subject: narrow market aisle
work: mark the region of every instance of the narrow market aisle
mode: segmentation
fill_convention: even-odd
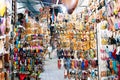
[[[64,80],[64,69],[63,68],[59,70],[57,67],[57,63],[56,50],[54,50],[51,56],[52,56],[52,57],[51,61],[50,59],[46,59],[44,67],[45,71],[41,74],[41,80]]]

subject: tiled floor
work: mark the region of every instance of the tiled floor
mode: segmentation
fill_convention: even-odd
[[[64,69],[63,68],[59,70],[57,67],[57,59],[55,53],[56,53],[55,50],[52,54],[52,58],[54,59],[48,60],[50,59],[46,59],[45,64],[45,68],[44,66],[45,70],[44,73],[41,74],[41,80],[65,80],[64,77]]]

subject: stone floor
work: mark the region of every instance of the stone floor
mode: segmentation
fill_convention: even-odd
[[[55,59],[51,59],[53,60],[49,60],[45,62],[45,68],[44,66],[45,70],[41,75],[41,80],[64,80],[64,76],[63,78],[64,74],[63,75],[64,71],[63,69],[59,70],[57,67],[57,60]]]
[[[47,58],[45,62],[45,66],[44,67],[45,71],[40,75],[41,79],[42,80],[65,80],[64,77],[64,68],[60,69],[57,68],[57,62],[56,51],[55,49],[51,55],[52,59],[51,60]]]

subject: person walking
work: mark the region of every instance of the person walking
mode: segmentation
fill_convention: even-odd
[[[53,59],[51,57],[52,50],[52,47],[49,43],[47,50],[48,48],[49,59]]]

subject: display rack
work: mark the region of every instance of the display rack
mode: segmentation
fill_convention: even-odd
[[[112,62],[116,65],[113,66],[117,68],[116,64],[117,65],[119,66],[119,46],[115,46],[119,44],[120,43],[116,41],[119,41],[119,30],[120,26],[119,24],[120,16],[119,14],[120,10],[120,6],[117,4],[120,3],[119,0],[113,1],[106,0],[102,0],[100,1],[90,1],[89,7],[87,10],[87,8],[85,9],[80,13],[81,15],[79,18],[78,15],[73,15],[75,14],[69,16],[69,18],[68,19],[68,15],[58,14],[58,18],[57,19],[61,21],[57,23],[58,31],[60,34],[61,47],[66,50],[66,46],[68,50],[69,49],[76,50],[71,48],[74,48],[71,46],[74,46],[75,47],[77,45],[73,45],[74,43],[72,42],[77,42],[78,45],[79,43],[80,39],[74,39],[76,36],[76,32],[78,35],[78,37],[82,35],[80,34],[87,30],[93,29],[95,31],[96,35],[96,50],[98,62],[98,68],[97,66],[98,74],[99,74],[98,77],[100,80],[104,80],[106,74],[108,80],[108,78],[110,79],[114,78],[115,80],[118,79],[119,79],[119,68],[115,70],[112,68],[113,69],[112,72],[113,72],[111,76],[110,73],[108,77],[109,70],[108,72],[100,72],[103,70],[101,69],[108,70],[109,63],[107,63],[108,59],[113,60]],[[113,35],[113,37],[109,36],[109,38],[112,38],[116,43],[113,44],[115,45],[105,44],[109,42],[108,37],[107,35],[103,41],[103,45],[101,43],[101,36],[106,35],[106,31],[108,36],[109,33],[112,33]],[[110,55],[106,54],[102,54],[102,53],[101,46],[103,46],[102,48],[104,49],[104,47],[106,49],[105,45],[106,46],[107,46],[111,49],[112,55],[113,55],[115,59],[111,59]],[[58,64],[60,63],[63,64],[62,60],[58,60]],[[106,29],[105,30],[101,30],[101,26]],[[64,19],[68,22],[67,23],[61,22],[65,20]],[[77,46],[79,49],[76,49],[78,50],[80,50],[80,47],[81,46]],[[101,54],[102,56],[104,60],[101,60]],[[84,31],[80,33],[79,30],[81,31],[84,30]],[[84,41],[83,40],[82,45],[84,44]],[[73,64],[71,61],[70,65]],[[75,30],[76,28],[78,31],[78,32]],[[69,57],[70,55],[68,51]],[[58,65],[59,68],[60,68],[59,66],[61,65]],[[79,38],[82,39],[82,37]],[[76,16],[78,17],[76,18]],[[78,19],[78,23],[77,21]],[[106,28],[104,27],[108,27]],[[105,61],[105,65],[104,63]],[[83,49],[83,46],[82,47]],[[103,57],[104,56],[106,57]]]
[[[11,12],[8,11],[9,7],[7,7],[11,4],[9,3],[8,3],[9,2],[2,0],[0,6],[1,4],[0,11],[0,66],[1,64],[0,69],[0,79],[3,80],[8,80],[9,78],[10,65],[10,61],[9,59],[10,53],[9,55],[10,51],[9,52],[10,45],[9,41],[10,39],[10,34],[12,27],[10,22],[11,20],[11,15],[7,15]],[[9,4],[7,5],[6,6],[7,3]]]
[[[69,77],[67,78],[71,79],[72,78],[78,79],[77,76],[79,75],[79,80],[80,79],[86,79],[88,78],[88,74],[93,78],[97,80],[98,76],[97,74],[98,70],[97,67],[96,67],[97,65],[97,58],[96,36],[96,32],[95,30],[91,28],[91,29],[84,28],[82,23],[80,24],[78,24],[79,22],[80,20],[75,18],[77,17],[75,16],[77,15],[72,15],[71,19],[66,19],[69,21],[65,27],[63,27],[64,25],[63,23],[61,27],[60,26],[58,30],[60,37],[60,45],[64,52],[63,55],[63,61],[62,58],[58,59],[58,67],[60,70],[60,66],[63,67],[63,64],[66,65],[65,70],[65,78]],[[95,63],[94,65],[96,65],[96,66],[92,66],[92,62],[96,62]],[[90,56],[90,52],[92,57],[90,58],[87,57]],[[88,70],[91,70],[90,73],[87,73]],[[78,56],[76,57],[73,55],[77,54]],[[88,68],[82,67],[86,65],[87,66],[87,67]],[[92,71],[91,68],[94,69],[96,70],[94,71]],[[81,66],[80,65],[82,65],[83,62],[85,65]],[[73,51],[71,54],[71,50],[73,50]],[[82,75],[85,73],[87,75]],[[77,23],[76,19],[77,20],[78,20],[78,23]],[[79,70],[81,73],[79,74]],[[60,25],[58,24],[57,24],[58,26]],[[81,28],[78,27],[80,26]],[[95,57],[94,55],[95,53]],[[84,63],[85,61],[86,63]],[[61,62],[61,66],[60,64]],[[79,65],[77,65],[78,63]],[[80,76],[81,74],[81,78]],[[61,19],[60,20],[61,22]]]

